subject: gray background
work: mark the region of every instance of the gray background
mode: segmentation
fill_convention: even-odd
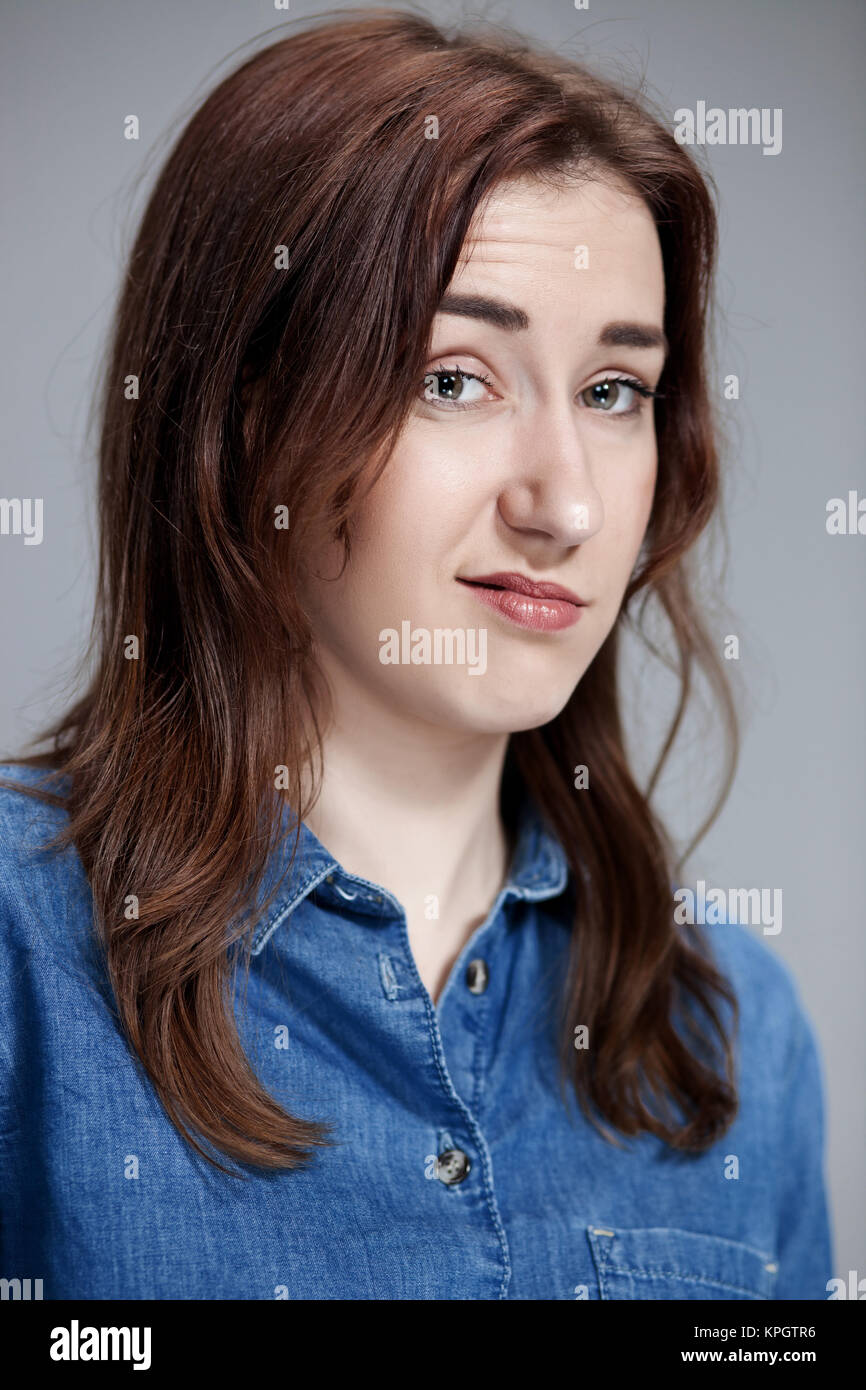
[[[723,5],[686,0],[593,1],[587,13],[562,0],[474,7],[431,3],[426,12],[444,22],[482,13],[614,73],[645,75],[648,93],[667,111],[696,106],[783,108],[783,149],[773,158],[756,146],[714,146],[697,152],[717,182],[721,213],[718,375],[739,374],[741,399],[725,403],[728,568],[713,631],[740,635],[740,662],[729,663],[742,693],[746,732],[739,774],[726,809],[687,868],[712,885],[783,887],[784,929],[762,939],[792,966],[822,1042],[829,1113],[828,1171],[836,1242],[835,1275],[866,1274],[866,1149],[863,890],[864,884],[864,537],[826,535],[825,503],[853,488],[866,495],[863,428],[864,47],[866,8],[854,0],[729,0]],[[24,547],[22,537],[0,537],[0,757],[6,757],[63,704],[64,685],[88,631],[95,550],[92,442],[85,438],[87,411],[108,319],[136,212],[178,122],[236,61],[231,52],[286,20],[271,4],[220,0],[81,0],[59,6],[52,0],[6,1],[1,69],[2,117],[4,312],[0,496],[45,498],[45,541]],[[707,800],[707,726],[693,720],[662,789],[661,807],[685,838]],[[635,655],[629,687],[636,723],[635,756],[643,763],[670,686]],[[142,120],[139,143],[122,138],[122,119],[133,112]],[[325,7],[294,4],[292,20]]]

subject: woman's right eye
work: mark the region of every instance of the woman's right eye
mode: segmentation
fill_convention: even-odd
[[[451,411],[472,408],[484,402],[485,397],[484,387],[492,387],[487,378],[475,373],[465,371],[456,366],[452,368],[440,367],[425,374],[422,385],[424,401],[438,408]]]

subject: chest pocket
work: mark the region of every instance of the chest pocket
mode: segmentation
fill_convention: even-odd
[[[772,1298],[778,1269],[775,1258],[748,1245],[720,1237],[667,1227],[636,1229],[588,1226],[587,1233],[599,1281],[599,1298],[604,1299],[639,1300],[757,1300]]]

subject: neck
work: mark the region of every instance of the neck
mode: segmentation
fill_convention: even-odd
[[[332,723],[323,737],[323,775],[317,800],[305,817],[308,826],[344,869],[385,887],[403,905],[409,918],[419,917],[433,894],[441,907],[494,898],[504,880],[510,848],[500,811],[500,788],[509,735],[448,730],[383,708],[353,689],[350,712],[335,697]]]

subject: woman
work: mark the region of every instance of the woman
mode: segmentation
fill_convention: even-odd
[[[621,625],[650,597],[672,624],[684,703],[698,668],[726,690],[686,583],[685,558],[716,506],[717,456],[703,353],[717,237],[712,200],[695,162],[643,105],[575,64],[494,34],[445,36],[417,16],[356,12],[277,42],[233,72],[191,117],[157,182],[132,251],[104,377],[100,472],[102,542],[94,672],[87,692],[48,734],[49,750],[5,765],[2,801],[4,1128],[2,1274],[43,1278],[45,1298],[670,1299],[823,1298],[831,1263],[822,1170],[822,1090],[816,1043],[788,971],[745,928],[676,925],[671,850],[627,761],[616,692]]]

